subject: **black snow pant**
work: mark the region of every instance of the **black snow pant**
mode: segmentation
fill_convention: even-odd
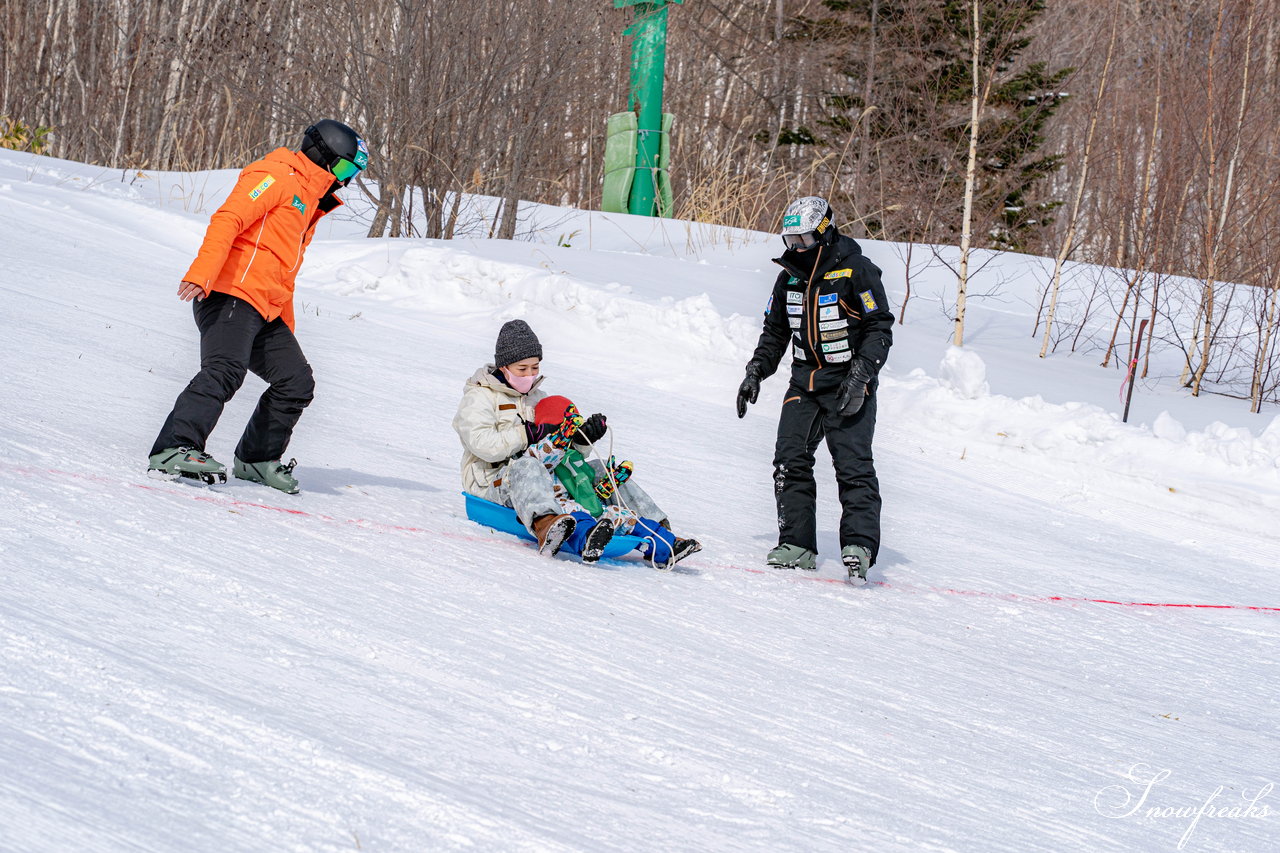
[[[193,304],[194,318],[201,335],[201,369],[179,396],[152,449],[152,455],[167,448],[185,446],[202,450],[224,407],[241,386],[249,369],[268,383],[234,453],[243,462],[273,461],[282,457],[298,420],[314,395],[313,373],[292,331],[280,318],[267,322],[251,304],[239,298],[215,291]]]
[[[774,462],[774,480],[779,526],[779,544],[793,544],[817,552],[816,521],[816,486],[814,475],[815,448],[824,437],[834,465],[842,511],[839,534],[840,546],[859,545],[871,550],[873,565],[879,549],[881,500],[872,454],[876,409],[875,392],[868,395],[860,411],[849,418],[839,415],[836,408],[837,389],[809,393],[793,381],[787,390],[779,421]]]

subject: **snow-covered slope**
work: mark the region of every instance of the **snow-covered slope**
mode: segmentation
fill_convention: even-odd
[[[143,458],[164,415],[197,366],[196,331],[174,290],[231,175],[140,176],[0,152],[0,401],[0,851],[657,850],[871,851],[1274,850],[1280,837],[1276,641],[1280,634],[1280,422],[1223,399],[1191,399],[1164,385],[1139,386],[1132,425],[1118,423],[1117,376],[1090,357],[1038,360],[1029,333],[1041,261],[998,257],[986,268],[1009,298],[974,303],[967,351],[946,349],[946,278],[923,273],[882,384],[877,460],[885,499],[885,549],[866,589],[839,582],[834,485],[819,480],[821,566],[817,578],[759,569],[774,534],[769,465],[781,378],[741,422],[731,404],[770,284],[771,237],[547,208],[551,229],[522,242],[361,240],[358,208],[313,243],[298,293],[299,337],[318,375],[318,393],[290,448],[305,492],[293,498],[239,481],[212,490],[146,479]],[[465,377],[489,356],[501,320],[525,317],[543,340],[548,386],[609,417],[618,453],[637,462],[637,476],[705,550],[668,575],[629,559],[588,568],[467,522],[462,512],[451,418]],[[212,437],[209,449],[226,460],[263,384],[251,377]],[[870,244],[897,301],[898,249]]]

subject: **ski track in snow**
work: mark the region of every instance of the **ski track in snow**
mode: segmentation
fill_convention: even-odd
[[[572,305],[512,283],[447,307],[466,259],[444,259],[438,294],[421,264],[396,298],[323,278],[300,289],[299,334],[320,386],[291,448],[305,492],[292,498],[238,481],[214,489],[146,479],[146,445],[196,365],[195,329],[172,293],[203,226],[132,200],[0,175],[0,228],[21,235],[0,284],[0,399],[0,851],[660,850],[879,851],[1176,850],[1190,818],[1117,815],[1116,785],[1140,796],[1131,766],[1171,772],[1149,795],[1150,806],[1197,807],[1223,785],[1215,805],[1239,805],[1277,778],[1277,613],[1267,610],[1112,606],[1093,601],[1280,607],[1275,474],[1147,437],[1142,465],[1116,464],[1106,445],[1044,438],[1069,411],[948,398],[924,380],[890,372],[882,392],[877,461],[885,499],[885,548],[866,588],[840,582],[833,483],[820,461],[818,576],[755,569],[773,540],[769,461],[781,378],[741,422],[731,408],[744,334],[722,307],[736,299],[716,266],[636,260],[670,272],[654,299],[617,255],[582,253],[627,291],[576,279]],[[485,359],[501,319],[526,315],[543,340],[550,386],[609,416],[621,455],[637,460],[637,476],[705,550],[670,574],[629,559],[587,568],[466,521],[458,489],[456,437],[448,426],[465,377]],[[1263,818],[1201,818],[1183,850],[1272,851],[1280,838],[1280,813]],[[251,377],[210,440],[225,460],[263,384]],[[316,269],[366,264],[369,280],[388,280],[395,262],[316,242]],[[474,244],[476,276],[506,269],[514,246]],[[646,305],[685,306],[671,325]],[[603,320],[578,318],[578,305],[614,312]]]
[[[300,509],[226,497],[215,493],[223,489],[203,490],[210,493],[193,494],[194,485],[179,485],[169,488],[68,471],[12,466],[10,470],[15,474],[85,481],[116,488],[135,488],[227,507],[233,512],[244,510],[257,510],[316,520],[327,524],[348,525],[383,533],[417,534],[473,542],[507,542],[520,548],[519,543],[507,536],[477,525],[484,533],[478,534],[394,524],[366,518],[341,518],[309,512]],[[1151,602],[1127,601],[1054,595],[1029,595],[936,587],[916,587],[871,580],[869,585],[910,591],[1005,599],[1015,601],[1109,604],[1132,607],[1152,607],[1242,610],[1280,612],[1280,607],[1234,604]],[[712,563],[711,568],[743,571],[764,575],[779,574],[771,569]],[[844,578],[823,577],[805,572],[791,574],[796,580],[848,584]],[[629,561],[617,559],[605,561],[605,565],[621,564]],[[681,574],[691,571],[686,567],[680,567],[675,570]],[[706,558],[698,560],[700,564],[707,564]]]

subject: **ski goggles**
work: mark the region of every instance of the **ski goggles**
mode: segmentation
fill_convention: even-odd
[[[340,181],[348,181],[362,170],[353,162],[340,157],[330,166],[330,170],[336,179]]]
[[[330,166],[330,170],[336,179],[343,182],[348,181],[365,168],[369,157],[363,152],[357,152],[354,161],[343,158],[336,159]]]
[[[788,234],[782,235],[784,245],[788,250],[803,251],[810,249],[817,245],[818,239],[817,233],[812,231],[799,234]]]

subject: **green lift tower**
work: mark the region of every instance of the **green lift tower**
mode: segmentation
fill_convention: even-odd
[[[632,20],[623,35],[631,37],[631,91],[628,111],[608,118],[602,208],[606,211],[648,215],[671,216],[672,194],[668,173],[672,116],[662,112],[668,4],[681,4],[685,0],[613,0],[615,8],[632,7]]]

